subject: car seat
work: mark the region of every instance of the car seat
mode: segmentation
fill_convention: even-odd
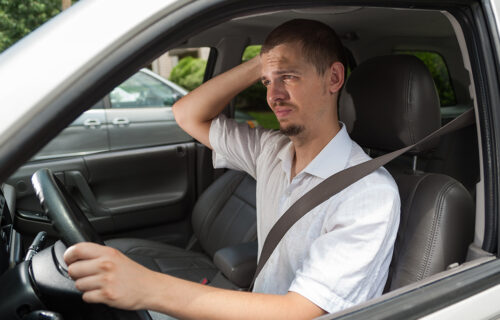
[[[393,55],[373,58],[359,65],[351,74],[341,94],[339,105],[339,118],[345,123],[352,139],[365,148],[385,152],[390,152],[415,143],[439,128],[441,123],[439,99],[431,76],[425,65],[415,57],[407,55]],[[397,162],[387,167],[398,185],[401,199],[401,218],[386,290],[392,290],[442,271],[455,262],[462,263],[465,259],[468,246],[473,241],[474,225],[474,203],[469,192],[457,181],[447,175],[417,171],[415,163],[406,166]],[[421,155],[434,149],[438,142],[434,140],[411,152],[414,162]]]
[[[256,240],[256,208],[255,180],[243,172],[229,170],[207,188],[197,201],[192,212],[192,221],[193,231],[203,252],[193,251],[158,242],[148,240],[127,238],[112,239],[105,242],[109,246],[116,248],[135,261],[153,270],[196,282],[204,280],[211,282],[219,270],[213,263],[213,257],[218,250],[239,244],[252,242]]]

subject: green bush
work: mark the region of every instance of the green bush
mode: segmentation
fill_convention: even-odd
[[[172,70],[168,79],[190,91],[202,84],[205,71],[206,67],[206,60],[201,59],[189,56],[182,58],[179,62]]]
[[[268,106],[266,100],[266,89],[260,81],[259,81],[243,91],[236,97],[236,102],[235,107],[240,109],[245,108],[252,110],[268,110]],[[260,54],[261,45],[253,45],[247,47],[244,52],[242,58],[242,62],[245,62]]]

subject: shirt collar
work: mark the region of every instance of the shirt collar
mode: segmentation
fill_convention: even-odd
[[[309,164],[300,174],[306,173],[325,179],[334,174],[346,168],[352,147],[352,141],[347,133],[346,126],[341,122],[341,129]],[[290,179],[291,168],[294,155],[294,148],[291,140],[277,155],[282,162],[282,167],[286,174],[289,182]]]

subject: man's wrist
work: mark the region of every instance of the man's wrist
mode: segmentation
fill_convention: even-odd
[[[163,296],[163,290],[166,285],[165,280],[165,275],[154,271],[148,270],[148,274],[144,278],[142,282],[137,284],[142,287],[141,293],[143,293],[138,299],[136,309],[143,310],[158,310],[159,306],[162,305],[161,301],[165,302],[164,301]]]

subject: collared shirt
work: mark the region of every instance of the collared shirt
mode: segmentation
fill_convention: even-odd
[[[255,282],[254,292],[284,294],[290,291],[297,292],[328,312],[335,312],[380,295],[386,282],[399,222],[400,203],[398,189],[392,177],[383,167],[361,179],[313,209],[293,225],[275,249]],[[308,165],[292,179],[290,179],[294,148],[290,139],[279,132],[260,128],[252,129],[245,124],[240,124],[222,115],[212,121],[209,138],[214,151],[214,166],[246,171],[257,180],[256,194],[257,206],[257,234],[259,242],[259,257],[266,236],[274,224],[289,207],[307,192],[326,178],[346,168],[366,161],[370,159],[358,145],[350,139],[344,125],[338,133]]]

